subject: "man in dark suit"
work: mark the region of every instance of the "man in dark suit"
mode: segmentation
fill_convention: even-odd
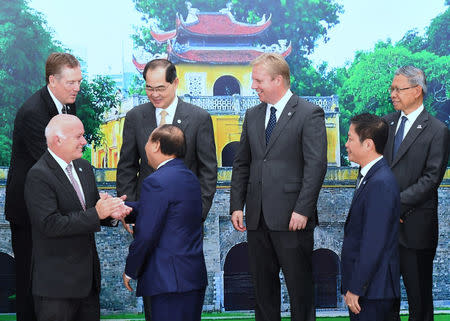
[[[343,245],[341,254],[342,274],[342,292],[349,308],[350,320],[355,321],[378,321],[389,320],[390,312],[394,303],[394,299],[400,297],[400,272],[398,252],[398,229],[400,213],[400,200],[399,189],[394,176],[382,155],[388,135],[388,127],[385,121],[380,117],[367,113],[352,117],[346,145],[349,160],[361,166],[356,188],[345,225]]]
[[[326,172],[327,162],[326,156],[327,144],[323,110],[291,93],[289,67],[283,57],[277,54],[263,54],[252,62],[252,88],[256,90],[262,103],[246,111],[239,147],[233,165],[230,204],[231,220],[235,229],[239,231],[247,231],[249,254],[249,262],[255,288],[256,304],[255,310],[256,320],[276,321],[280,319],[280,287],[279,272],[281,267],[284,275],[290,299],[292,320],[315,320],[315,314],[311,262],[314,228],[318,221],[316,208],[318,196]],[[243,223],[243,210],[246,205],[246,228]]]
[[[399,234],[399,246],[401,273],[408,297],[409,309],[409,321],[433,320],[433,303],[432,290],[433,260],[435,256],[438,239],[438,188],[445,172],[449,155],[449,132],[447,127],[424,109],[423,100],[427,90],[426,79],[423,71],[412,66],[405,66],[396,71],[390,90],[392,102],[397,111],[384,117],[389,125],[389,135],[384,154],[398,182],[402,207]],[[398,299],[395,312],[397,320],[399,320],[400,301]]]
[[[100,200],[92,167],[88,161],[81,159],[83,147],[86,143],[83,125],[77,117],[72,115],[57,115],[51,119],[45,131],[48,146],[48,150],[29,171],[25,185],[25,199],[31,222],[33,242],[32,257],[32,291],[34,298],[36,316],[39,321],[56,320],[60,321],[99,320],[100,316],[99,296],[100,286],[100,267],[95,243],[94,232],[100,231],[100,222],[110,216],[119,220],[132,209],[123,205],[122,199],[109,197],[103,194]]]
[[[200,321],[207,279],[206,268],[203,254],[202,229],[202,205],[200,184],[197,178],[186,166],[183,161],[186,148],[183,132],[176,126],[167,124],[154,129],[145,147],[148,163],[156,171],[144,179],[139,202],[128,203],[137,215],[135,238],[130,246],[123,277],[126,288],[132,291],[129,284],[130,278],[138,279],[136,296],[151,296],[151,313],[153,321]]]
[[[75,114],[75,100],[80,88],[80,83],[82,79],[79,61],[75,57],[67,53],[52,53],[47,59],[45,68],[46,78],[46,85],[34,93],[22,106],[17,113],[14,124],[11,158],[6,187],[5,210],[6,219],[10,222],[12,245],[15,257],[16,277],[16,305],[18,321],[31,321],[36,320],[33,311],[33,301],[31,293],[30,267],[32,243],[30,222],[24,199],[24,184],[27,173],[46,150],[46,144],[44,130],[51,118],[56,115],[62,113]]]
[[[172,124],[182,129],[185,135],[187,148],[184,160],[186,165],[198,178],[201,184],[203,212],[202,216],[204,221],[210,209],[216,188],[217,176],[217,162],[212,121],[209,113],[199,107],[184,102],[175,95],[179,81],[177,77],[175,66],[169,61],[165,59],[157,59],[149,62],[144,68],[143,75],[146,85],[145,89],[150,102],[135,107],[127,113],[124,124],[123,133],[123,142],[117,169],[117,195],[127,195],[128,199],[133,201],[139,199],[140,191],[143,180],[154,171],[148,164],[145,151],[147,140],[152,131],[158,126],[164,124]]]

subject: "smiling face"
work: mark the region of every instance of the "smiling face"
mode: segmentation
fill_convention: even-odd
[[[286,92],[287,89],[284,88],[284,84],[282,76],[278,75],[274,77],[270,74],[267,68],[262,64],[258,64],[253,66],[252,73],[252,87],[257,93],[261,102],[264,102],[270,104],[276,104],[283,96]]]
[[[422,105],[423,100],[422,91],[422,87],[417,85],[413,85],[409,83],[408,78],[403,75],[396,75],[393,80],[391,87],[391,98],[394,108],[398,111],[403,111],[406,115],[412,112]]]
[[[59,137],[59,141],[60,145],[59,151],[60,157],[68,163],[73,160],[81,158],[83,153],[83,148],[87,143],[84,137],[84,128],[82,123],[79,119],[75,119],[68,127],[63,130],[63,137]]]
[[[61,74],[49,75],[49,82],[48,86],[55,97],[64,105],[71,104],[75,103],[76,98],[79,91],[82,79],[81,71],[80,67],[70,68],[66,66],[61,69]]]
[[[165,109],[172,103],[175,98],[178,84],[179,81],[177,77],[172,83],[166,82],[166,69],[162,68],[148,69],[146,76],[146,84],[145,88],[147,96],[153,105],[157,108],[161,108]]]

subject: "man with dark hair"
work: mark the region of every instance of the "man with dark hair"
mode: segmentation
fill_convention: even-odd
[[[132,292],[129,282],[131,278],[138,280],[136,296],[151,297],[151,318],[155,321],[200,321],[207,279],[206,268],[203,253],[202,228],[202,205],[200,184],[196,176],[187,168],[182,159],[185,153],[185,142],[182,130],[175,126],[166,124],[156,128],[152,133],[145,147],[148,164],[156,170],[144,180],[139,202],[126,202],[133,208],[136,218],[135,238],[130,246],[123,278],[126,288]]]
[[[217,166],[213,127],[211,117],[208,112],[196,106],[184,102],[175,95],[179,81],[177,77],[175,65],[167,59],[158,59],[148,62],[144,69],[143,76],[146,83],[145,89],[150,102],[135,107],[127,113],[124,124],[123,133],[123,142],[117,169],[117,195],[127,195],[129,201],[139,199],[142,182],[146,177],[154,171],[148,164],[145,151],[145,147],[149,134],[158,126],[165,124],[172,124],[183,130],[186,138],[186,155],[184,159],[187,167],[196,174],[201,184],[203,211],[203,220],[205,220],[210,209],[216,188],[217,176]]]
[[[231,184],[230,209],[232,224],[237,231],[243,232],[247,230],[250,270],[252,274],[256,300],[255,317],[257,321],[271,321],[280,320],[280,309],[281,295],[279,273],[282,268],[290,299],[291,317],[293,321],[315,320],[312,266],[312,255],[314,239],[314,228],[318,222],[317,211],[317,199],[325,176],[327,164],[327,143],[323,109],[302,99],[290,91],[290,74],[288,64],[280,54],[266,53],[252,61],[252,87],[258,94],[262,103],[246,111],[239,147],[234,160]],[[244,205],[246,209],[246,227],[244,223]]]
[[[5,204],[5,217],[10,222],[12,245],[15,257],[16,277],[16,304],[18,321],[31,321],[35,320],[31,291],[30,268],[32,243],[30,222],[24,199],[24,185],[26,176],[29,170],[43,154],[47,147],[44,132],[45,128],[52,117],[60,113],[76,114],[75,100],[79,91],[82,78],[79,61],[69,53],[52,53],[47,59],[45,68],[46,80],[46,85],[34,93],[21,107],[18,111],[14,123],[13,139],[10,165],[7,180]]]
[[[427,90],[425,75],[422,70],[412,66],[407,66],[397,69],[390,90],[391,99],[396,111],[384,117],[389,125],[389,137],[384,151],[384,155],[396,178],[400,188],[400,195],[402,208],[401,212],[399,234],[399,247],[401,272],[408,299],[410,321],[428,321],[434,319],[432,288],[433,265],[438,239],[438,188],[443,178],[447,165],[449,154],[449,131],[446,125],[428,113],[423,106],[423,100]],[[394,311],[396,319],[399,320],[400,300],[398,300]]]
[[[352,117],[346,145],[349,160],[359,164],[361,168],[356,188],[345,225],[343,246],[341,255],[342,273],[342,291],[346,303],[349,308],[350,320],[355,321],[379,321],[388,320],[395,299],[400,297],[400,277],[397,239],[400,211],[400,200],[399,189],[394,176],[382,154],[388,136],[388,127],[385,121],[380,117],[367,113]]]

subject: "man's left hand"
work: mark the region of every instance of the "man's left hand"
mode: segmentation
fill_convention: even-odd
[[[131,292],[133,291],[132,287],[130,285],[130,280],[132,280],[128,277],[127,277],[125,273],[123,273],[123,280],[124,284],[128,291],[129,290]]]
[[[289,225],[289,231],[293,231],[305,229],[306,225],[307,225],[308,217],[305,216],[301,214],[294,212],[293,212],[291,216],[291,219]]]
[[[355,314],[359,314],[361,310],[361,308],[358,301],[359,300],[359,296],[349,291],[348,290],[344,297],[346,303],[350,310]]]

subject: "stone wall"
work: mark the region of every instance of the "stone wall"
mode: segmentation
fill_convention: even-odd
[[[223,270],[225,259],[230,249],[235,245],[246,241],[246,235],[234,230],[229,219],[229,188],[222,186],[217,191],[214,202],[204,228],[204,250],[208,273],[208,284],[204,304],[204,310],[222,310],[224,298]],[[137,300],[133,293],[127,292],[122,283],[122,276],[125,260],[132,237],[126,233],[121,226],[117,228],[104,227],[96,236],[98,250],[102,267],[102,282],[101,305],[102,311],[133,312],[141,312],[142,304]],[[334,169],[328,172],[326,182],[320,193],[318,205],[320,226],[315,230],[315,249],[326,248],[340,255],[343,236],[343,227],[353,193],[352,181],[348,178],[354,176],[353,170],[344,168],[338,170]],[[439,188],[439,245],[437,251],[434,268],[434,299],[438,302],[450,299],[450,279],[448,272],[450,249],[449,231],[450,213],[450,189],[447,178],[444,185]],[[13,256],[11,246],[9,224],[4,220],[4,216],[0,214],[0,251]],[[4,186],[5,182],[0,176],[0,213],[3,213],[5,190]],[[99,182],[99,188],[114,195],[113,183],[109,182]],[[282,286],[283,310],[288,310],[288,297],[286,288]],[[344,307],[342,300],[338,296],[338,306]],[[405,300],[404,289],[402,294]],[[136,283],[131,283],[134,288]]]

